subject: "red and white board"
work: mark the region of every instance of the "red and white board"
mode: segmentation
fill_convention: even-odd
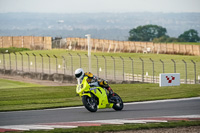
[[[164,73],[160,74],[159,78],[160,77],[159,85],[160,87],[165,86],[180,86],[180,73]]]

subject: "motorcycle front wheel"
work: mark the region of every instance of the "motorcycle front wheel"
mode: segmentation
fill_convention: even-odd
[[[121,111],[123,108],[124,107],[123,102],[121,98],[118,94],[114,93],[114,97],[116,97],[117,101],[115,104],[114,102],[113,109],[117,111]]]
[[[88,111],[92,112],[96,112],[97,110],[97,104],[94,98],[84,95],[82,98],[82,100],[83,104]]]

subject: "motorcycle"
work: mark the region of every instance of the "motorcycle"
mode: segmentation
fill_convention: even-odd
[[[121,111],[123,108],[123,102],[119,95],[115,93],[114,92],[114,97],[113,95],[112,100],[108,100],[108,93],[106,89],[101,87],[92,87],[88,84],[87,79],[89,77],[84,77],[84,78],[80,84],[80,80],[79,79],[78,84],[76,88],[76,93],[79,94],[80,97],[82,97],[82,102],[86,109],[91,112],[96,112],[98,108],[99,109],[112,108],[117,111]]]

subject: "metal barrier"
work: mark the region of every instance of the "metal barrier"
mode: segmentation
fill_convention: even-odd
[[[165,59],[154,60],[150,58],[149,59],[143,58],[123,57],[103,56],[105,55],[100,56],[94,55],[91,57],[92,65],[92,73],[97,76],[108,80],[121,81],[145,82],[154,83],[159,83],[159,73],[181,73],[181,83],[190,84],[200,84],[200,62],[192,60],[186,60],[188,61],[183,60]],[[0,69],[6,71],[4,70],[9,70],[25,72],[30,72],[52,74],[56,73],[59,74],[69,75],[73,75],[75,70],[80,67],[84,69],[84,71],[88,71],[88,57],[83,54],[75,54],[67,53],[61,57],[56,55],[41,54],[35,53],[30,54],[26,53],[25,54],[21,53],[0,53]]]

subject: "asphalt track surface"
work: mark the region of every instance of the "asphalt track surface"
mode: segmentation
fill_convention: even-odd
[[[87,111],[83,106],[79,107],[61,108],[54,109],[38,110],[22,111],[4,112],[0,112],[0,126],[10,125],[29,124],[45,123],[66,122],[85,121],[100,120],[117,119],[132,118],[136,118],[134,119],[141,118],[153,117],[166,116],[172,116],[195,115],[200,115],[200,97],[195,97],[197,98],[179,99],[167,100],[163,100],[144,102],[127,103],[124,105],[124,109],[121,111],[115,111],[112,109],[99,109],[97,112],[93,113]]]

